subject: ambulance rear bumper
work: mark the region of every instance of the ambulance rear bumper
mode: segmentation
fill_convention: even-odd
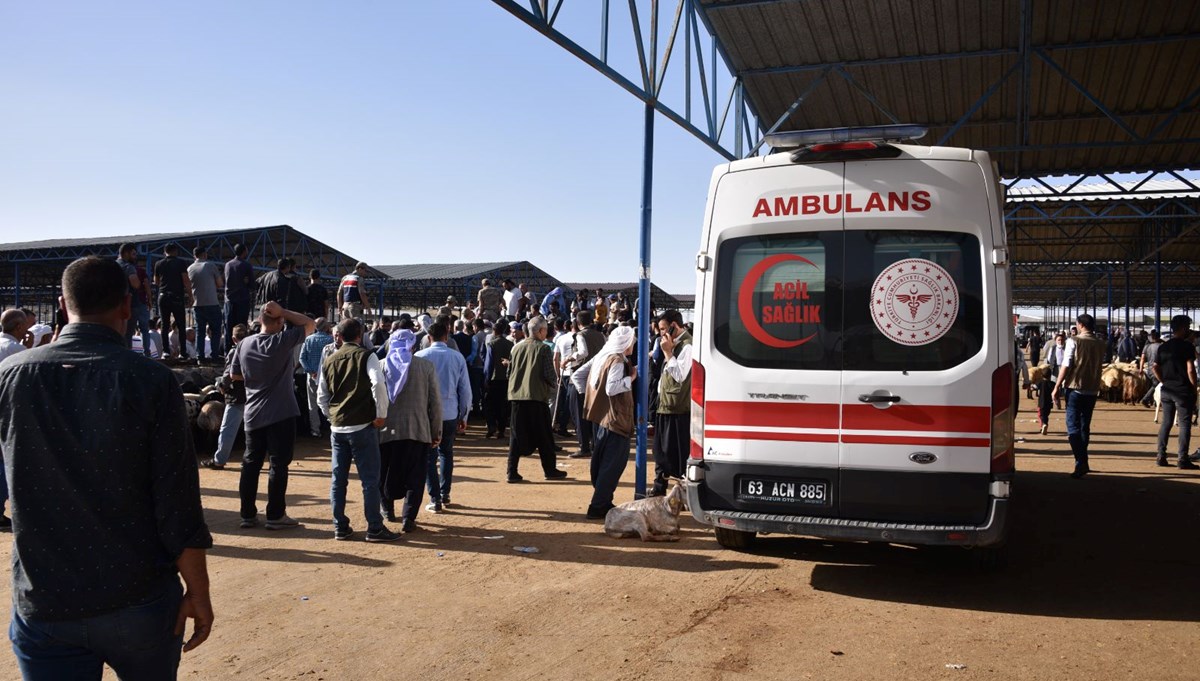
[[[704,483],[686,481],[689,507],[695,519],[704,524],[747,532],[787,534],[839,540],[888,542],[900,544],[978,547],[997,545],[1004,542],[1009,507],[1008,498],[990,498],[988,517],[982,525],[938,525],[885,522],[824,517],[780,515],[728,510],[702,509],[699,486]]]

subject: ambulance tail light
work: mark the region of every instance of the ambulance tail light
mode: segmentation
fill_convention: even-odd
[[[994,371],[992,379],[991,430],[991,461],[990,470],[993,475],[1013,473],[1015,467],[1014,440],[1014,411],[1015,381],[1014,364],[1007,363]]]
[[[693,360],[691,372],[691,393],[690,448],[689,459],[696,462],[703,462],[704,447],[705,387],[705,370],[699,362]]]

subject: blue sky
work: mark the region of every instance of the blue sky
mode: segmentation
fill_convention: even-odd
[[[484,0],[445,0],[438,2],[64,2],[6,3],[0,11],[0,78],[5,94],[0,125],[0,241],[230,228],[287,223],[357,257],[379,264],[527,259],[563,280],[635,280],[638,262],[643,110],[640,102],[497,6]],[[720,156],[661,116],[656,129],[654,280],[670,292],[690,292],[708,179]],[[596,18],[563,9],[564,30],[598,24]],[[617,63],[635,58],[617,34],[612,49]]]

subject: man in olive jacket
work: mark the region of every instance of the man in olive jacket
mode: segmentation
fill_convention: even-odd
[[[512,349],[509,367],[508,396],[511,406],[511,435],[508,459],[507,482],[514,483],[524,480],[518,473],[519,458],[535,450],[539,451],[544,474],[548,481],[567,477],[566,471],[557,470],[553,436],[550,420],[549,400],[557,385],[550,349],[544,342],[548,327],[544,317],[535,317],[529,323],[529,336]]]

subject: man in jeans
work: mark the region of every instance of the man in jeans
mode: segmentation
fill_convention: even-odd
[[[364,512],[368,526],[366,542],[388,542],[398,540],[400,535],[388,529],[383,522],[379,482],[381,466],[378,429],[384,425],[389,405],[387,390],[379,361],[375,355],[361,346],[363,327],[356,319],[347,319],[338,324],[343,345],[322,364],[318,389],[318,403],[331,424],[332,467],[331,500],[336,540],[348,540],[354,535],[344,511],[351,459],[355,463],[363,490]]]
[[[188,267],[187,272],[192,287],[193,299],[193,312],[195,320],[197,359],[203,361],[206,338],[211,343],[209,360],[216,365],[220,357],[222,336],[222,312],[218,296],[218,290],[225,285],[221,267],[208,260],[207,247],[199,246],[192,251],[196,261]]]
[[[219,380],[218,385],[224,397],[225,406],[218,435],[217,449],[213,457],[200,462],[202,466],[215,470],[223,470],[231,455],[235,440],[243,422],[246,399],[244,382],[231,380],[232,361],[236,354],[236,347],[249,333],[246,325],[238,324],[232,329],[232,339],[234,346],[227,353],[225,371]]]
[[[179,250],[178,244],[167,244],[164,250],[166,257],[156,264],[154,270],[155,283],[158,288],[160,317],[165,335],[170,328],[173,316],[179,342],[177,356],[182,359],[188,359],[185,341],[187,324],[184,308],[192,303],[192,293],[187,271],[188,265],[177,257]],[[164,347],[163,356],[174,349],[168,347]]]
[[[1077,316],[1077,333],[1066,341],[1061,368],[1051,396],[1056,400],[1059,394],[1065,392],[1067,402],[1065,414],[1068,438],[1075,460],[1075,467],[1071,477],[1079,480],[1091,471],[1088,464],[1088,446],[1090,438],[1090,424],[1100,385],[1101,366],[1106,350],[1105,343],[1094,335],[1095,320],[1091,314],[1083,313]]]
[[[466,420],[471,404],[471,390],[466,361],[459,349],[448,344],[450,320],[449,316],[440,316],[430,329],[431,346],[414,356],[433,362],[439,386],[442,404],[442,423],[439,444],[430,449],[427,470],[427,486],[431,502],[425,508],[433,513],[440,513],[444,506],[449,506],[453,469],[453,450],[456,434],[466,428]]]
[[[1197,469],[1197,465],[1191,462],[1188,456],[1190,442],[1191,416],[1195,413],[1197,398],[1196,348],[1189,339],[1191,319],[1185,315],[1175,315],[1171,321],[1172,338],[1160,345],[1152,368],[1155,377],[1161,384],[1162,417],[1157,442],[1157,465],[1163,467],[1169,466],[1166,451],[1173,419],[1178,415],[1179,431],[1177,468],[1187,470]]]
[[[288,467],[292,461],[295,437],[295,419],[300,415],[294,392],[295,350],[314,329],[314,321],[303,314],[285,310],[276,302],[270,301],[263,306],[260,316],[261,332],[244,340],[239,344],[230,369],[231,380],[244,380],[246,395],[245,421],[246,447],[239,484],[241,528],[252,528],[258,524],[256,500],[259,476],[265,458],[270,457],[270,466],[265,528],[269,530],[282,530],[298,527],[300,523],[286,515],[286,494],[288,479]]]
[[[13,607],[9,635],[22,676],[27,680],[100,679],[105,663],[122,679],[175,679],[181,654],[199,646],[210,635],[213,619],[205,554],[213,542],[202,512],[198,475],[182,391],[171,370],[124,347],[124,331],[131,314],[128,277],[115,260],[92,257],[71,262],[63,272],[62,287],[69,321],[56,342],[8,358],[0,371],[0,448],[10,484],[14,522],[12,580]],[[194,634],[184,643],[185,620],[194,619]]]

